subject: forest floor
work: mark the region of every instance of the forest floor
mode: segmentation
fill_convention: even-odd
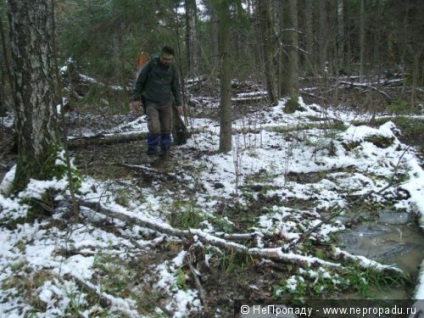
[[[389,285],[406,291],[407,299],[411,299],[417,278],[399,274],[390,266],[370,262],[372,270],[361,268],[359,259],[343,253],[332,255],[337,246],[336,234],[367,220],[379,219],[374,210],[389,207],[411,213],[410,222],[416,223],[420,213],[415,209],[407,186],[402,186],[411,176],[408,164],[399,163],[405,156],[423,166],[424,134],[424,118],[394,115],[384,105],[370,113],[370,106],[382,97],[355,91],[331,97],[309,92],[304,97],[303,110],[292,114],[283,114],[284,100],[276,108],[246,101],[234,107],[234,135],[232,153],[218,154],[219,131],[217,99],[199,94],[190,98],[195,101],[189,122],[191,137],[186,145],[174,147],[168,160],[153,159],[147,156],[144,139],[103,143],[113,134],[128,135],[146,131],[145,118],[127,114],[115,114],[104,108],[74,109],[67,113],[70,153],[84,181],[81,192],[77,196],[81,201],[80,220],[69,226],[69,211],[60,210],[59,200],[52,197],[53,219],[41,221],[36,231],[66,233],[67,243],[54,243],[54,256],[62,257],[63,273],[49,272],[49,265],[37,266],[28,261],[16,267],[14,275],[0,277],[1,286],[6,292],[0,297],[2,312],[19,317],[35,312],[39,318],[58,309],[61,297],[69,299],[62,312],[66,317],[233,317],[236,301],[249,304],[275,303],[298,306],[317,298],[325,299],[344,298],[353,292],[355,298],[372,298],[373,289]],[[1,135],[1,171],[3,175],[15,164],[16,156],[10,152],[11,128],[3,124]],[[283,247],[289,259],[272,256],[256,257],[254,249],[275,253],[274,249]],[[363,211],[361,218],[348,216],[344,222],[338,218],[347,207]],[[347,131],[355,125],[369,131],[358,141]],[[71,292],[54,292],[66,285],[65,280],[75,281]],[[13,286],[18,273],[29,283],[24,286]],[[29,288],[33,292],[18,296],[20,288]],[[19,298],[25,305],[11,305],[13,297]],[[2,227],[9,223],[5,219],[6,209],[3,203]],[[361,146],[370,135],[382,137],[367,140],[372,145]],[[182,231],[170,236],[168,226]],[[249,253],[240,253],[239,246],[250,248]],[[80,270],[65,269],[66,266],[78,265]],[[86,203],[98,202],[98,209]],[[253,92],[242,89],[240,96]],[[414,146],[416,151],[409,150],[408,144]],[[329,103],[344,106],[327,107]],[[47,290],[56,295],[46,296]],[[9,224],[10,231],[18,231]]]

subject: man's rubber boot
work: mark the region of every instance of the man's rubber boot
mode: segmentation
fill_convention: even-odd
[[[147,145],[148,151],[147,149],[147,154],[151,156],[157,155],[157,147],[160,141],[160,135],[158,134],[154,134],[148,133],[147,136]]]
[[[168,153],[172,143],[171,134],[169,133],[165,133],[167,134],[161,134],[161,138],[160,143],[161,151],[160,156],[161,158],[165,159],[168,157]]]

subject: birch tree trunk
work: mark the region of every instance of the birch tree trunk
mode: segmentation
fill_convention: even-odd
[[[52,47],[52,20],[46,0],[7,0],[10,26],[10,40],[12,57],[11,66],[14,81],[13,92],[15,102],[16,122],[16,127],[18,139],[18,156],[16,173],[14,183],[14,190],[19,191],[25,188],[31,178],[44,179],[50,177],[52,173],[51,169],[55,163],[58,140],[56,134],[56,118],[53,74]]]

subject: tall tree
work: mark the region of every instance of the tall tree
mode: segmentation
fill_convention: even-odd
[[[5,95],[6,79],[6,73],[7,65],[5,61],[6,54],[3,54],[3,49],[2,52],[4,58],[0,59],[0,65],[1,69],[0,74],[0,86],[1,84],[0,91],[0,116],[4,116],[6,112],[6,99]],[[0,34],[1,38],[2,48],[5,48],[5,44],[3,34],[3,29],[1,15],[0,18]]]
[[[337,32],[336,51],[337,49],[336,57],[337,55],[336,68],[338,70],[343,70],[345,67],[345,51],[344,53],[346,37],[345,39],[345,28],[344,1],[342,0],[337,0],[337,6],[336,10],[337,20]]]
[[[360,3],[360,38],[359,42],[360,52],[360,72],[359,70],[361,82],[364,78],[364,73],[365,53],[365,0],[361,0]]]
[[[328,17],[329,12],[328,11],[328,0],[320,0],[319,3],[319,41],[318,45],[319,55],[319,72],[321,73],[323,72],[328,61],[328,46],[330,38],[329,30]]]
[[[218,42],[220,61],[220,137],[219,152],[229,152],[232,148],[232,133],[231,98],[231,75],[230,52],[230,26],[231,18],[230,7],[227,1],[218,1],[217,10],[219,19],[218,34]]]
[[[271,14],[270,15],[269,1],[265,0],[257,0],[257,14],[259,30],[260,37],[262,42],[264,61],[264,69],[266,86],[269,100],[272,105],[276,105],[278,102],[278,97],[276,83],[275,65],[274,61],[275,49],[274,45],[275,41],[275,37],[273,32]]]
[[[16,173],[14,183],[14,189],[18,191],[23,189],[31,178],[45,179],[51,177],[51,167],[55,164],[58,141],[56,133],[56,119],[52,56],[52,19],[46,0],[7,0],[10,29],[10,40],[12,61],[11,66],[14,81],[13,90],[15,105],[18,154]]]
[[[9,64],[9,53],[7,49],[8,46],[6,37],[6,33],[5,28],[3,24],[3,17],[4,11],[2,5],[0,5],[0,32],[1,48],[1,53],[2,59],[0,59],[0,65],[1,69],[0,74],[0,115],[4,116],[6,112],[11,110],[6,106],[7,100],[7,96],[6,96],[8,92],[6,88],[7,88],[11,81],[11,74]]]
[[[197,73],[198,69],[198,57],[199,59],[198,50],[197,23],[197,8],[195,0],[186,0],[185,3],[186,32],[186,44],[187,66],[187,71],[189,75],[193,75]]]
[[[288,85],[288,94],[291,99],[297,100],[299,95],[299,61],[298,38],[298,19],[297,0],[288,0],[288,23],[289,29],[287,33],[288,49],[287,47],[288,61],[287,73]]]
[[[314,4],[317,4],[312,0],[305,0],[304,5],[304,28],[305,38],[304,43],[305,51],[305,64],[304,66],[309,74],[315,74],[317,67],[317,58],[315,54],[314,54],[316,46],[314,39],[315,34],[314,31]]]

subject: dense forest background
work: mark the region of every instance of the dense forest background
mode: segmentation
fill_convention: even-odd
[[[177,62],[184,79],[203,76],[213,89],[219,91],[218,78],[225,79],[225,72],[231,75],[231,80],[249,80],[263,84],[267,91],[269,103],[275,104],[279,97],[288,95],[296,99],[299,93],[299,82],[307,78],[321,81],[355,77],[355,82],[368,83],[370,96],[367,107],[376,107],[373,94],[381,96],[380,87],[387,80],[393,78],[401,79],[399,94],[383,96],[389,106],[409,112],[417,111],[421,106],[415,97],[424,83],[424,4],[418,0],[324,0],[320,1],[306,0],[208,0],[198,1],[194,0],[178,1],[173,0],[141,1],[105,0],[65,0],[53,1],[55,18],[56,48],[59,67],[72,62],[73,69],[94,78],[103,86],[92,83],[81,101],[89,104],[100,97],[116,110],[127,110],[127,104],[134,76],[137,55],[141,51],[158,52],[164,44],[172,46],[177,50]],[[7,11],[6,5],[3,1],[0,5],[1,13],[2,43],[0,107],[3,112],[12,109],[9,78],[10,68],[8,64],[10,60]],[[319,96],[323,98],[329,95],[327,86]],[[116,85],[124,89],[120,91],[110,89],[110,85]],[[332,90],[331,97],[338,94]],[[327,98],[328,103],[334,102]]]

